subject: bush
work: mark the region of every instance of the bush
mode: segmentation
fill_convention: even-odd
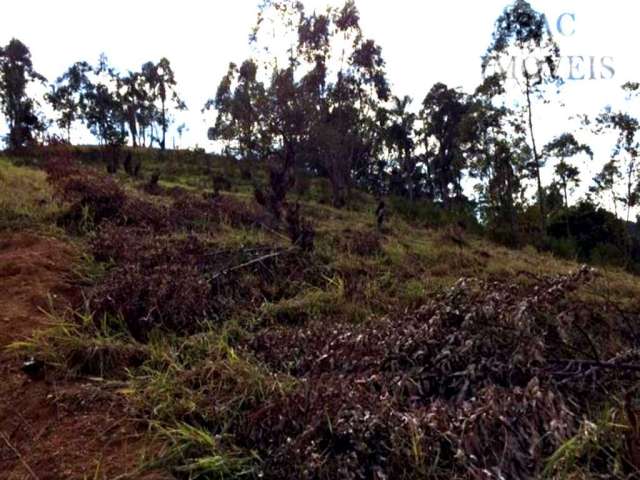
[[[222,223],[228,223],[234,226],[251,226],[255,224],[257,220],[257,214],[243,203],[229,196],[219,195],[212,199],[206,200],[187,195],[181,195],[175,200],[170,213],[172,223],[178,227],[197,230],[208,229],[211,225],[216,226]]]
[[[574,256],[584,262],[593,261],[625,266],[630,245],[630,238],[628,230],[624,222],[611,213],[588,202],[582,202],[575,206],[564,210],[550,220],[547,230],[549,237],[556,240],[564,240],[569,239],[575,246]]]
[[[98,318],[116,313],[123,318],[134,337],[143,340],[153,328],[165,328],[186,334],[195,330],[198,326],[198,322],[207,319],[211,313],[212,306],[210,302],[211,287],[194,266],[178,263],[161,265],[148,269],[135,265],[126,265],[115,270],[93,291],[91,305],[93,310]]]
[[[609,243],[603,243],[595,246],[591,250],[590,262],[595,265],[606,266],[608,265],[623,268],[626,264],[627,260],[625,251],[621,251],[619,246]]]
[[[222,249],[191,234],[185,238],[160,237],[151,229],[143,227],[136,228],[105,222],[97,230],[91,241],[94,257],[99,261],[114,263],[115,267],[90,294],[91,304],[96,314],[122,318],[137,339],[144,339],[151,330],[159,328],[185,333],[199,331],[202,322],[220,322],[232,313],[238,314],[247,310],[255,311],[265,301],[277,301],[297,295],[301,288],[323,282],[323,278],[312,266],[302,267],[309,261],[295,250],[281,250],[260,246],[231,249]],[[286,283],[273,282],[274,276],[288,278]]]
[[[69,226],[78,226],[88,222],[96,226],[103,221],[118,218],[125,203],[125,195],[122,189],[110,178],[86,174],[84,175],[74,175],[66,179],[60,188],[62,198],[72,203],[71,207],[61,219],[62,224]]]
[[[561,258],[568,259],[575,259],[577,252],[577,248],[575,240],[571,238],[550,238],[549,243],[550,249],[553,254]]]
[[[165,194],[174,198],[173,204],[168,207],[127,195],[113,178],[89,169],[83,169],[71,160],[62,158],[49,161],[46,165],[48,179],[54,186],[60,198],[72,204],[60,222],[71,228],[93,229],[106,220],[114,224],[148,228],[158,232],[178,229],[195,230],[207,230],[224,222],[236,226],[251,226],[257,222],[258,216],[254,210],[242,202],[228,196],[219,195],[209,200],[203,199],[177,188],[167,190],[159,188],[158,194]]]
[[[62,156],[58,157],[54,157],[47,159],[44,163],[43,168],[47,174],[47,177],[50,183],[57,184],[63,180],[71,176],[80,174],[81,170],[80,166],[70,158],[66,156]]]
[[[404,197],[391,197],[390,201],[393,211],[409,222],[416,223],[429,228],[436,228],[453,224],[459,224],[469,230],[480,231],[480,226],[474,214],[471,204],[465,204],[456,206],[449,210],[444,208],[441,204],[435,203],[431,201],[420,199],[412,201]]]
[[[382,248],[381,235],[375,231],[344,229],[332,239],[333,247],[338,251],[342,251],[361,256],[369,257],[378,255],[382,253]]]

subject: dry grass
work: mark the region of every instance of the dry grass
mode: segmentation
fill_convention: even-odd
[[[54,200],[52,190],[47,183],[45,173],[40,170],[24,167],[14,166],[8,159],[0,157],[0,230],[51,229],[53,225],[51,221],[60,211],[60,205]]]

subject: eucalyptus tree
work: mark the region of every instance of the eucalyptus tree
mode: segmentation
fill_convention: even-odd
[[[513,116],[513,111],[503,105],[497,104],[494,99],[505,92],[501,76],[497,74],[488,77],[479,85],[469,99],[469,110],[466,123],[470,144],[467,152],[470,176],[480,181],[475,187],[479,195],[480,212],[491,231],[508,229],[508,238],[503,236],[502,240],[514,245],[519,243],[518,234],[518,210],[523,191],[523,172],[529,157],[529,148],[519,123]]]
[[[268,203],[269,210],[279,219],[282,213],[282,204],[288,190],[292,185],[296,154],[301,150],[300,146],[307,130],[307,117],[303,108],[304,98],[296,87],[292,67],[274,70],[268,84],[257,78],[258,65],[252,60],[245,60],[239,68],[232,63],[217,89],[216,96],[205,104],[205,109],[215,108],[217,112],[215,125],[209,128],[208,135],[209,139],[225,142],[227,151],[233,155],[243,159],[257,159],[267,162],[269,170],[270,191],[262,203]]]
[[[640,166],[638,160],[638,154],[640,147],[640,143],[637,137],[640,130],[640,125],[637,119],[627,113],[621,112],[615,113],[605,113],[599,117],[599,121],[603,123],[606,127],[615,131],[618,135],[617,140],[612,153],[612,162],[616,163],[620,172],[617,177],[622,185],[621,189],[624,193],[619,197],[626,208],[626,220],[629,221],[631,217],[631,211],[638,203],[637,186],[640,181]]]
[[[129,106],[128,120],[135,131],[135,135],[132,130],[132,136],[137,136],[134,144],[146,147],[148,145],[152,147],[156,139],[160,145],[160,140],[154,133],[155,126],[159,121],[161,114],[157,102],[157,92],[153,62],[146,62],[141,67],[139,71],[131,72],[125,78],[122,93]]]
[[[485,74],[493,68],[502,72],[504,81],[513,80],[519,86],[525,101],[524,114],[529,136],[532,158],[528,165],[530,171],[537,184],[537,199],[539,207],[541,232],[546,231],[546,216],[541,171],[544,164],[544,160],[538,148],[534,127],[533,98],[544,99],[548,85],[558,85],[562,82],[556,73],[560,57],[560,50],[552,35],[545,15],[537,11],[525,0],[516,0],[506,7],[496,22],[492,40],[483,58],[482,69]],[[513,68],[510,73],[503,67],[506,59]],[[535,64],[532,69],[530,60],[534,60]]]
[[[110,66],[107,58],[103,53],[99,59],[98,64],[92,68],[91,74],[87,76],[86,84],[84,88],[82,107],[82,115],[87,127],[103,146],[118,146],[126,143],[127,133],[125,128],[126,122],[126,115],[118,91],[119,76],[114,68]]]
[[[272,152],[271,135],[264,115],[268,108],[267,88],[263,82],[257,78],[258,64],[253,60],[249,59],[244,61],[239,68],[234,62],[230,64],[217,89],[215,97],[207,101],[203,110],[215,109],[217,114],[214,126],[210,127],[208,131],[208,137],[212,140],[217,140],[225,142],[226,150],[243,159],[264,159]]]
[[[619,198],[616,192],[616,186],[622,175],[616,160],[612,159],[605,163],[599,173],[593,178],[593,184],[590,188],[590,192],[595,194],[601,199],[606,198],[606,194],[608,193],[612,204],[615,216],[618,216],[618,204]]]
[[[589,158],[593,159],[593,152],[589,146],[578,142],[573,134],[569,133],[564,133],[554,139],[545,146],[543,150],[543,155],[547,158],[555,158],[559,160],[554,169],[558,184],[562,191],[565,209],[569,207],[569,192],[580,184],[580,172],[579,168],[568,161],[579,154],[586,154]]]
[[[9,132],[7,136],[7,143],[10,149],[18,149],[26,145],[33,140],[34,132],[43,129],[43,124],[36,111],[37,102],[27,92],[29,85],[35,82],[43,83],[47,80],[33,68],[30,50],[21,41],[14,38],[5,46],[0,48],[0,106],[8,124]]]
[[[411,97],[405,96],[403,98],[393,97],[393,105],[387,112],[389,122],[385,137],[387,147],[394,155],[399,168],[404,189],[407,193],[410,200],[413,201],[416,191],[416,186],[414,182],[418,162],[418,158],[415,154],[416,143],[414,139],[414,132],[417,115],[407,110],[411,102]]]
[[[122,105],[119,101],[115,93],[107,83],[99,81],[91,85],[86,95],[86,103],[84,109],[84,116],[87,126],[93,135],[99,140],[102,145],[120,145],[124,143],[127,135],[123,128],[124,113],[122,110]]]
[[[159,140],[161,150],[165,150],[166,144],[166,133],[171,122],[169,111],[170,106],[177,110],[186,110],[186,105],[177,93],[177,84],[174,73],[169,60],[163,56],[157,63],[148,62],[143,65],[141,71],[141,77],[144,81],[147,95],[146,94],[147,101],[153,104],[159,102],[156,121],[161,131],[161,136]]]
[[[123,120],[127,123],[131,137],[132,143],[134,147],[138,146],[142,128],[141,114],[146,105],[146,96],[144,91],[141,87],[141,73],[129,71],[126,75],[119,75],[116,79],[116,84],[117,98],[121,105],[123,116]]]
[[[451,204],[451,197],[461,198],[463,191],[462,184],[463,172],[467,166],[465,151],[470,139],[469,121],[470,106],[467,96],[462,92],[448,87],[441,83],[437,83],[431,89],[423,101],[419,119],[423,122],[422,140],[426,148],[434,150],[430,166],[430,171],[437,195],[445,207],[449,208]]]
[[[45,97],[58,115],[56,121],[59,127],[65,131],[70,142],[71,130],[75,122],[83,123],[102,145],[120,145],[126,142],[128,135],[126,129],[127,124],[131,129],[131,134],[135,136],[135,126],[129,121],[130,107],[132,100],[129,84],[136,75],[131,73],[123,77],[110,65],[107,57],[103,53],[94,66],[84,61],[77,62],[68,68],[66,72],[57,79]]]
[[[625,218],[628,223],[631,219],[631,210],[638,205],[640,198],[640,163],[638,159],[640,148],[640,123],[638,119],[626,112],[614,112],[608,109],[598,117],[597,121],[603,127],[616,133],[617,137],[612,154],[612,162],[616,163],[618,170],[617,178],[623,192],[619,198],[626,207],[626,214]],[[638,83],[628,83],[623,86],[629,100],[639,95],[640,87]]]
[[[208,131],[209,139],[224,142],[230,151],[242,158],[255,158],[268,162],[275,204],[281,203],[296,169],[304,167],[327,176],[332,184],[334,204],[343,205],[356,170],[365,170],[373,150],[380,145],[380,131],[373,128],[379,103],[389,99],[389,90],[384,74],[384,63],[379,45],[363,36],[359,24],[359,14],[353,2],[348,2],[341,8],[328,8],[321,13],[307,13],[301,3],[291,0],[267,0],[261,5],[257,25],[251,36],[251,42],[257,52],[256,57],[245,61],[241,65],[231,64],[214,97],[205,104],[205,109],[215,109],[217,113],[215,124]],[[277,45],[282,45],[283,51],[277,51]],[[283,186],[276,189],[276,182]]]
[[[49,103],[55,112],[59,115],[56,120],[57,126],[66,132],[67,141],[71,142],[71,129],[76,121],[84,122],[83,112],[86,107],[86,96],[90,83],[90,74],[93,68],[87,62],[81,61],[74,64],[51,85],[51,91],[46,94],[45,98]]]

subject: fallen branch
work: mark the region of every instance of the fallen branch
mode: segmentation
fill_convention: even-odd
[[[213,281],[224,275],[226,275],[232,272],[249,267],[255,264],[258,264],[270,259],[287,254],[294,250],[291,248],[277,251],[271,253],[251,260],[242,264],[238,265],[228,268],[222,270],[215,274],[210,280]]]
[[[567,370],[573,366],[576,366],[582,368],[597,368],[617,370],[622,370],[640,372],[640,365],[636,364],[626,364],[607,361],[606,362],[593,360],[558,360],[550,362],[553,365],[565,366]]]
[[[35,480],[39,480],[39,478],[24,459],[24,458],[17,448],[13,445],[4,433],[5,432],[0,432],[0,437],[13,452],[20,461],[23,466],[31,476]]]

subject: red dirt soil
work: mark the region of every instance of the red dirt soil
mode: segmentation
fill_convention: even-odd
[[[111,479],[133,471],[138,464],[142,450],[147,446],[143,431],[127,414],[125,402],[117,393],[108,391],[93,382],[52,379],[32,380],[21,371],[21,362],[7,354],[5,347],[12,342],[25,339],[34,331],[46,327],[49,321],[42,310],[51,304],[59,309],[80,293],[73,283],[71,269],[77,255],[70,246],[58,240],[25,233],[0,235],[0,480],[34,479],[45,480],[96,478]],[[157,475],[146,475],[146,479],[167,478]],[[127,478],[141,478],[135,475]]]

